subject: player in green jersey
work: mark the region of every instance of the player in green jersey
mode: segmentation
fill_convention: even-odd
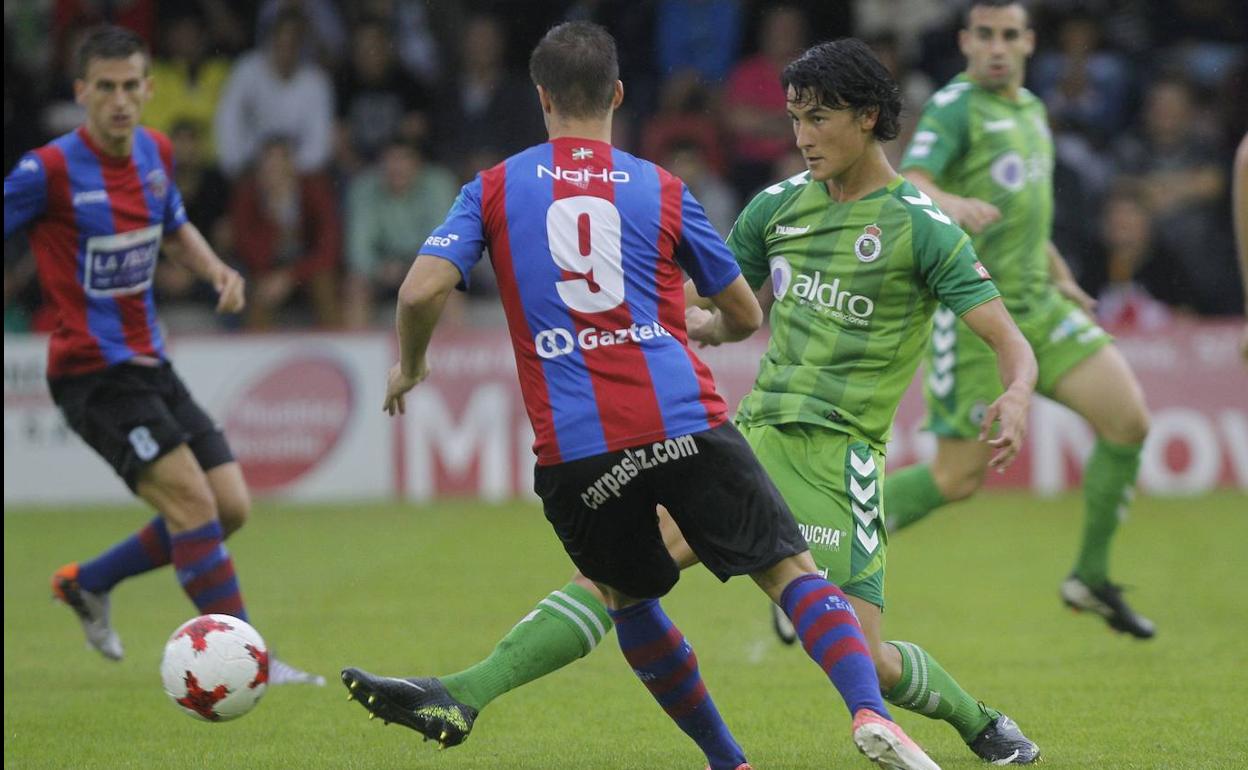
[[[764,190],[743,211],[727,240],[748,282],[757,289],[770,281],[761,299],[769,305],[771,338],[753,388],[740,405],[736,421],[800,523],[818,567],[850,597],[871,647],[885,697],[891,703],[950,723],[978,755],[995,762],[1024,764],[1037,760],[1039,751],[1008,717],[975,701],[924,649],[910,642],[881,642],[885,550],[884,454],[895,413],[921,357],[938,302],[954,310],[995,356],[1001,391],[984,412],[977,433],[999,468],[1009,463],[1021,442],[1036,361],[976,256],[969,237],[923,193],[897,175],[885,158],[881,143],[896,136],[899,97],[895,84],[861,42],[847,40],[816,46],[786,68],[782,78],[798,144],[809,170]],[[691,309],[686,319],[691,339],[718,343],[715,311]],[[988,440],[989,427],[1000,421],[1000,436]]]
[[[985,412],[982,434],[1002,467],[1010,462],[1021,444],[1036,369],[1034,357],[976,258],[968,237],[922,193],[896,174],[885,159],[880,143],[896,136],[900,97],[896,84],[861,41],[845,40],[813,47],[786,70],[784,79],[797,140],[811,170],[766,189],[745,209],[728,241],[749,280],[771,307],[772,340],[754,389],[742,405],[738,423],[800,522],[820,570],[847,593],[866,635],[886,699],[894,704],[951,723],[978,756],[1000,764],[1025,764],[1036,760],[1040,752],[1012,720],[968,695],[923,648],[909,642],[881,642],[885,542],[883,497],[884,449],[897,405],[918,364],[938,300],[956,309],[999,355],[1004,392]],[[590,652],[612,626],[594,584],[579,576],[547,597],[503,638],[488,658],[463,671],[422,681],[430,692],[414,713],[421,732],[447,746],[465,740],[480,710],[500,695],[559,668]],[[728,341],[719,313],[691,306],[686,319],[690,338],[710,345]],[[662,528],[674,560],[683,568],[697,560],[662,510]],[[993,421],[1001,423],[997,438],[987,438]],[[702,304],[688,284],[686,300]]]
[[[905,176],[972,234],[976,250],[994,278],[1008,308],[1033,347],[1039,364],[1038,390],[1082,415],[1096,431],[1096,445],[1084,469],[1085,519],[1082,545],[1073,570],[1060,589],[1061,598],[1072,608],[1096,612],[1114,629],[1150,639],[1155,626],[1128,607],[1108,573],[1109,544],[1130,500],[1149,421],[1141,386],[1108,335],[1087,316],[1094,302],[1078,287],[1051,240],[1053,147],[1043,103],[1020,85],[1035,43],[1026,8],[1016,0],[974,0],[959,38],[968,69],[931,97],[901,164]],[[929,346],[924,384],[929,418],[926,426],[937,435],[938,449],[933,463],[899,470],[889,479],[890,530],[908,526],[946,503],[967,498],[980,488],[988,465],[989,450],[975,440],[978,418],[1001,391],[992,378],[992,354],[951,311],[940,311]]]

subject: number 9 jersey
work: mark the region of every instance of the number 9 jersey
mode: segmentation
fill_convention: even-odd
[[[539,465],[556,464],[713,428],[726,421],[727,406],[716,391],[709,368],[687,347],[682,267],[703,297],[720,293],[741,273],[736,262],[683,182],[663,169],[602,142],[578,138],[559,138],[526,150],[485,171],[462,188],[445,221],[426,241],[420,253],[444,258],[459,268],[466,289],[471,269],[487,250],[497,278],[515,355],[522,392],[536,438],[534,448]]]

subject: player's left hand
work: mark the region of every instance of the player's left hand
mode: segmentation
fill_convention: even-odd
[[[687,306],[686,311],[686,328],[689,339],[699,343],[699,347],[714,346],[721,343],[716,336],[716,330],[717,324],[716,313],[696,306]]]
[[[396,414],[405,414],[405,394],[429,376],[429,368],[427,362],[423,360],[419,363],[415,376],[405,375],[401,363],[396,363],[391,367],[387,379],[387,390],[382,409],[392,416]]]
[[[240,312],[245,307],[245,281],[238,272],[227,266],[223,266],[214,279],[214,288],[218,294],[217,313],[227,313],[231,314]]]
[[[1013,389],[1009,389],[989,406],[982,421],[979,440],[984,441],[997,450],[989,462],[989,467],[1001,472],[1012,463],[1022,446],[1026,433],[1028,413],[1030,399],[1029,394]],[[996,438],[989,439],[994,422],[1000,422],[1000,432]]]
[[[1085,292],[1077,283],[1071,280],[1057,282],[1056,287],[1062,296],[1074,302],[1078,305],[1086,312],[1090,314],[1094,312],[1097,305],[1097,300]]]

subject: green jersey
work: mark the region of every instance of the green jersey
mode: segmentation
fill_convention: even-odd
[[[913,376],[931,328],[931,320],[938,301],[960,314],[1000,295],[976,257],[969,238],[920,191],[901,177],[859,200],[839,204],[830,197],[825,184],[813,182],[808,171],[761,191],[744,209],[727,240],[749,284],[757,290],[770,274],[775,301],[770,312],[771,338],[753,389],[743,400],[736,419],[744,426],[810,423],[844,431],[883,450],[900,400]]]
[[[915,134],[901,162],[902,170],[921,169],[929,173],[940,188],[955,195],[985,200],[1000,209],[1002,217],[973,238],[974,247],[990,271],[1011,313],[1020,318],[1045,309],[1059,298],[1051,283],[1047,245],[1050,239],[1053,214],[1052,172],[1055,159],[1043,101],[1023,88],[1015,102],[977,86],[963,73],[932,95],[924,109]]]

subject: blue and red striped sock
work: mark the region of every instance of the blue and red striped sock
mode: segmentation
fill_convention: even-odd
[[[90,561],[81,564],[78,576],[79,585],[85,590],[94,593],[108,592],[123,579],[158,568],[170,563],[170,537],[162,516],[157,516],[143,528]]]
[[[219,522],[215,520],[196,529],[181,532],[171,537],[171,552],[178,579],[184,590],[201,613],[219,613],[231,615],[245,621],[249,620],[243,602],[231,557],[223,544],[223,533]]]
[[[677,725],[703,750],[712,770],[734,770],[746,761],[744,754],[721,717],[700,676],[696,656],[691,646],[663,611],[657,599],[650,599],[610,613],[614,622],[621,649],[634,672]]]
[[[864,708],[891,719],[882,697],[877,674],[861,627],[852,607],[840,589],[817,574],[808,574],[794,580],[783,590],[781,605],[795,627],[807,653],[823,669],[846,703],[851,715]]]

